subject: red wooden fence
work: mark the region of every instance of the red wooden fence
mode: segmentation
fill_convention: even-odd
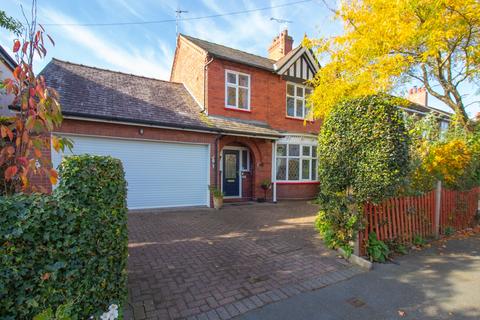
[[[411,243],[416,235],[425,238],[433,237],[435,234],[435,190],[420,196],[415,196],[391,198],[378,205],[374,205],[370,203],[364,204],[364,217],[365,229],[359,233],[360,247],[360,253],[365,255],[365,248],[370,232],[376,232],[378,239],[383,240],[395,240],[404,243]],[[441,194],[440,229],[442,235],[447,227],[451,227],[455,230],[460,230],[471,226],[478,208],[478,202],[480,191],[480,186],[469,191],[463,192],[443,189]]]

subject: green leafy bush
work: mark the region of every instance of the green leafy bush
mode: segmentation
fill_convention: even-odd
[[[355,240],[360,223],[358,216],[352,208],[355,204],[351,202],[350,198],[338,196],[333,199],[331,198],[335,196],[330,195],[329,199],[325,199],[326,195],[322,195],[320,202],[322,208],[317,217],[315,223],[316,230],[321,234],[323,240],[328,247],[332,249],[341,248],[349,255],[354,252],[350,242]]]
[[[449,236],[454,234],[455,232],[455,228],[451,226],[447,226],[444,231],[445,236]]]
[[[412,242],[413,244],[414,245],[418,247],[422,247],[426,244],[426,240],[420,235],[415,235]]]
[[[60,169],[61,182],[54,194],[49,196],[36,194],[28,195],[21,194],[8,197],[0,197],[0,294],[0,317],[7,319],[30,319],[48,309],[55,310],[62,305],[72,303],[72,314],[77,315],[78,319],[86,319],[100,311],[105,310],[112,303],[123,304],[126,294],[127,229],[126,186],[123,169],[120,161],[109,157],[104,157],[83,155],[68,157],[62,162]]]
[[[366,246],[368,255],[372,261],[384,263],[388,258],[390,254],[390,250],[386,244],[382,241],[378,240],[377,236],[375,232],[373,232],[369,234],[369,236],[368,241]]]
[[[325,120],[319,136],[318,155],[318,176],[321,188],[318,201],[321,209],[317,224],[327,245],[331,247],[341,247],[348,252],[352,251],[351,243],[355,238],[358,230],[361,225],[361,219],[357,216],[360,211],[360,205],[366,201],[379,202],[384,199],[395,194],[401,186],[409,169],[409,136],[405,126],[403,114],[399,111],[398,106],[401,101],[385,95],[376,95],[344,101],[335,107]]]
[[[406,129],[402,114],[398,108],[399,100],[383,95],[376,95],[345,101],[336,106],[325,120],[319,136],[318,158],[319,166],[318,175],[322,189],[330,193],[345,192],[350,188],[357,202],[369,201],[378,202],[395,194],[409,170],[409,135]]]

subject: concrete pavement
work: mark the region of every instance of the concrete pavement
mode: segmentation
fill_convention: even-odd
[[[340,282],[322,289],[301,294],[247,313],[237,318],[239,320],[283,320],[319,319],[323,320],[336,319],[449,319],[480,319],[480,235],[476,234],[470,238],[453,240],[443,243],[436,243],[430,248],[398,258],[395,264],[375,264],[374,270],[368,273],[360,274],[346,281]]]

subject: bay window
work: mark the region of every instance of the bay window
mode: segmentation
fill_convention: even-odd
[[[312,145],[290,144],[277,144],[276,155],[276,177],[277,181],[317,181],[317,147]]]
[[[250,75],[241,73],[234,71],[227,70],[225,74],[226,75],[225,88],[225,106],[228,108],[244,110],[250,110]]]
[[[286,104],[287,108],[286,112],[288,117],[296,118],[301,119],[305,119],[307,116],[306,99],[311,93],[311,89],[303,85],[292,83],[287,83],[287,89]]]

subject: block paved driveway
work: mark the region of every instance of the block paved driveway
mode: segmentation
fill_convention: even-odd
[[[316,206],[303,202],[284,202],[276,204],[249,204],[225,206],[220,212],[212,209],[189,209],[172,211],[130,212],[129,219],[128,303],[125,310],[125,319],[229,319],[270,303],[291,297],[303,292],[314,290],[346,279],[361,272],[324,247],[313,228],[313,224],[317,210]]]

